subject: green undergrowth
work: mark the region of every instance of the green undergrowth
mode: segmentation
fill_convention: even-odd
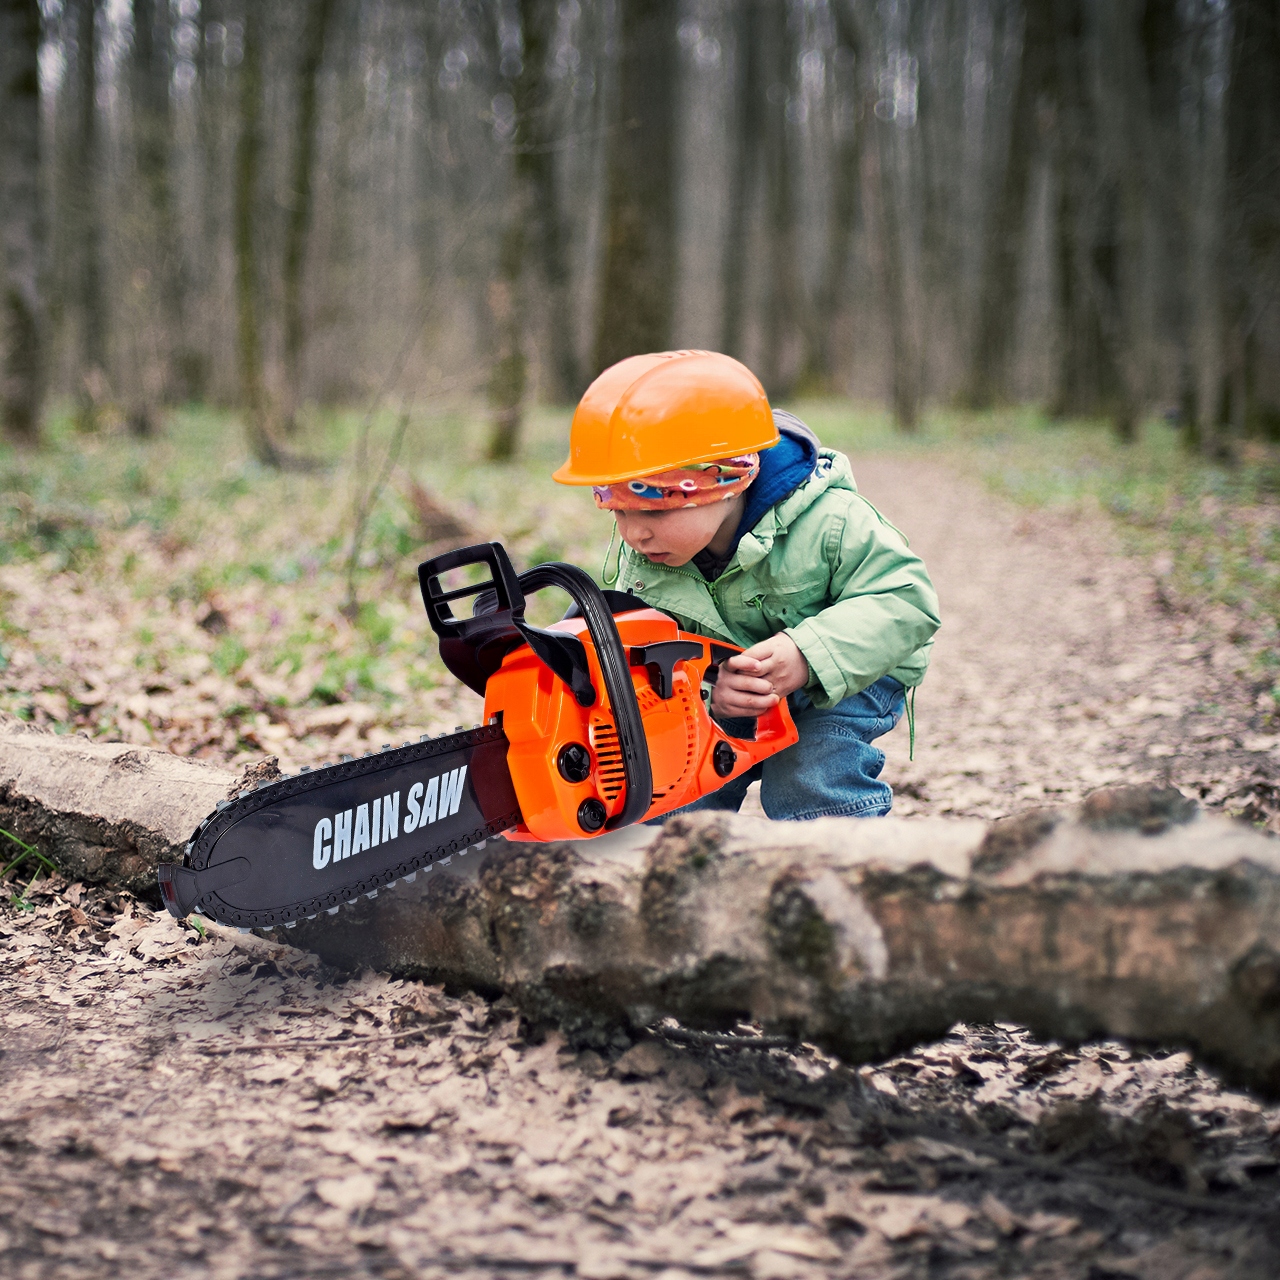
[[[479,538],[503,540],[518,566],[564,558],[598,574],[611,523],[585,492],[555,485],[549,474],[564,457],[570,410],[539,408],[528,416],[520,460],[498,466],[482,458],[487,433],[482,410],[463,406],[411,418],[398,462],[370,510],[355,578],[359,597],[345,619],[347,565],[358,501],[377,477],[397,420],[390,410],[372,424],[361,469],[359,413],[314,411],[286,448],[315,468],[274,472],[250,458],[236,414],[202,406],[173,412],[156,438],[77,434],[69,411],[52,415],[44,448],[24,453],[0,446],[0,566],[32,564],[48,579],[71,580],[107,601],[138,604],[123,659],[159,686],[179,667],[191,681],[202,671],[248,688],[247,670],[269,673],[229,716],[270,713],[270,702],[316,707],[354,699],[384,705],[411,702],[445,680],[417,596],[415,569],[425,547],[423,493]],[[1116,523],[1129,550],[1146,557],[1169,600],[1186,606],[1221,605],[1237,617],[1262,669],[1280,668],[1280,467],[1260,452],[1231,467],[1212,465],[1184,451],[1173,428],[1157,420],[1144,424],[1138,443],[1122,446],[1101,423],[1053,423],[1028,410],[983,414],[932,412],[911,437],[897,433],[881,408],[827,400],[792,406],[828,442],[858,457],[889,453],[939,457],[981,477],[998,492],[1026,506],[1098,513]],[[78,704],[93,694],[70,690],[64,727],[112,733],[110,702]],[[13,647],[25,642],[0,593],[0,685]],[[201,631],[169,636],[155,600],[199,619]],[[543,598],[530,608],[534,622],[559,616],[564,599]],[[29,715],[29,691],[14,687],[0,705]]]

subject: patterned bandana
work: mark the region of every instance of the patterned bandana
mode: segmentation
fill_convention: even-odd
[[[695,464],[642,478],[616,482],[605,486],[592,486],[597,507],[609,510],[666,510],[704,505],[729,499],[744,491],[759,474],[759,453],[752,453],[707,463]]]

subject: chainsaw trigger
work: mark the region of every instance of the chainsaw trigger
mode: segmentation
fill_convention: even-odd
[[[630,647],[629,660],[631,666],[642,666],[646,669],[651,687],[658,696],[664,700],[670,699],[674,692],[674,667],[677,662],[702,657],[704,650],[702,643],[692,641],[672,640]]]

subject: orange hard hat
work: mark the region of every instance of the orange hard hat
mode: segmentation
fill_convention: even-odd
[[[566,485],[601,485],[648,476],[686,466],[754,452],[771,447],[780,439],[765,392],[757,378],[741,363],[723,354],[701,351],[679,351],[632,356],[601,372],[582,397],[571,423],[569,459],[552,475],[555,480]]]

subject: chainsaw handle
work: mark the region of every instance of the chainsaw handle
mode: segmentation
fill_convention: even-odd
[[[496,596],[497,608],[488,612],[519,618],[523,616],[525,602],[518,577],[504,547],[500,543],[492,542],[457,549],[432,558],[420,564],[418,571],[420,587],[429,622],[435,632],[442,637],[461,634],[465,620],[455,618],[448,602],[492,590]],[[485,564],[490,570],[491,580],[449,591],[444,590],[440,579],[446,572],[474,564]]]
[[[726,738],[736,751],[745,754],[753,765],[773,754],[779,749],[776,744],[784,741],[789,745],[798,740],[798,734],[786,699],[782,698],[774,706],[756,719],[755,736],[751,739],[739,739],[727,734],[712,720],[716,730]]]
[[[639,705],[631,675],[628,653],[623,646],[610,604],[592,578],[576,566],[561,562],[547,562],[519,574],[519,586],[524,591],[533,592],[549,586],[564,590],[579,608],[594,646],[617,731],[624,769],[625,797],[622,811],[607,823],[609,830],[626,826],[643,819],[653,801],[652,766]]]

